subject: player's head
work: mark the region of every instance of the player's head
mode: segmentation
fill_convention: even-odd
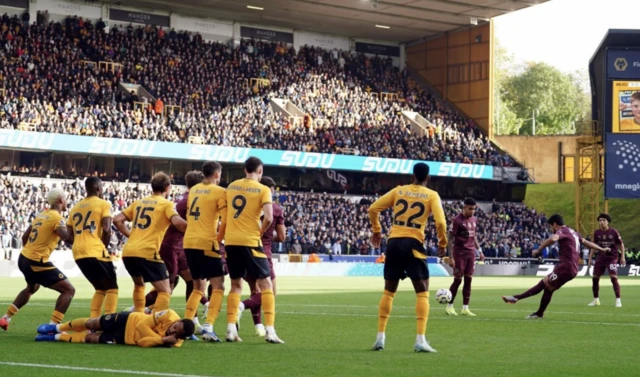
[[[464,204],[463,211],[463,216],[468,218],[473,216],[475,213],[477,206],[476,200],[470,197],[466,197],[468,198],[465,198],[463,204]]]
[[[632,94],[631,99],[631,107],[632,113],[634,117],[636,120],[640,120],[640,91]]]
[[[167,330],[165,334],[168,336],[174,335],[178,339],[185,339],[189,337],[194,334],[195,328],[194,322],[189,319],[182,319],[172,323]]]
[[[418,163],[414,165],[413,170],[413,177],[415,181],[415,183],[425,185],[425,187],[428,182],[429,174],[429,167],[427,164],[423,163]]]
[[[51,208],[61,211],[65,211],[67,207],[66,204],[66,192],[59,187],[55,187],[50,190],[47,195],[47,201]]]
[[[100,178],[92,176],[85,179],[85,187],[87,194],[87,196],[96,196],[100,198],[102,198],[103,194],[103,184]]]
[[[203,172],[195,170],[188,172],[185,176],[185,180],[187,188],[189,189],[194,186],[202,182],[204,178]]]
[[[560,228],[565,225],[565,223],[563,217],[559,214],[554,214],[549,218],[547,222],[552,228],[554,232],[558,230]]]
[[[260,182],[263,174],[263,162],[259,158],[255,157],[250,157],[245,161],[245,165],[244,169],[247,176],[251,175]]]
[[[267,176],[263,176],[260,182],[263,185],[269,187],[272,193],[272,195],[275,191],[276,186],[276,182],[271,177]]]
[[[158,172],[152,177],[151,182],[151,187],[154,194],[159,195],[163,195],[166,199],[171,189],[171,182],[169,176],[163,172]]]
[[[601,213],[598,217],[598,222],[601,229],[604,230],[608,229],[612,220],[611,216],[610,215],[605,213]]]
[[[202,170],[205,179],[215,184],[219,184],[221,176],[222,169],[222,165],[215,161],[207,161],[203,163]]]

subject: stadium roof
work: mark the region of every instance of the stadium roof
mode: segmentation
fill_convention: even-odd
[[[285,28],[348,36],[356,38],[365,38],[398,42],[409,42],[465,27],[470,25],[471,18],[476,18],[479,25],[494,17],[546,2],[547,0],[178,0],[107,0],[111,3],[143,8],[171,11],[187,16],[194,16],[236,21],[255,24],[279,26]],[[250,9],[246,6],[262,7],[264,10]],[[377,25],[390,27],[388,29],[376,27]]]

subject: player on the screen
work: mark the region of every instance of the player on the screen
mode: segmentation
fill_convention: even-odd
[[[620,110],[623,110],[623,108],[630,108],[633,118],[624,119],[620,121],[620,131],[629,131],[640,132],[640,91],[638,92],[634,92],[631,96],[629,105],[620,106]]]
[[[610,227],[611,220],[611,216],[603,213],[598,216],[598,220],[600,228],[594,231],[593,241],[602,248],[610,248],[610,252],[603,253],[601,252],[597,254],[595,265],[593,269],[592,287],[594,299],[588,306],[600,306],[599,293],[599,282],[600,278],[605,272],[608,269],[613,288],[616,298],[615,307],[622,307],[620,295],[620,285],[618,281],[618,262],[623,266],[626,264],[624,244],[619,233],[616,229]],[[588,266],[591,267],[595,250],[591,250],[589,255]]]
[[[574,279],[577,275],[578,271],[580,243],[590,248],[605,252],[609,251],[609,248],[603,248],[583,238],[574,230],[564,225],[564,219],[560,214],[555,214],[548,219],[548,223],[551,227],[554,233],[551,237],[543,242],[531,255],[536,256],[545,248],[557,242],[559,246],[559,261],[552,272],[544,278],[535,286],[521,294],[513,296],[501,296],[505,303],[514,304],[520,300],[526,298],[536,295],[544,290],[539,309],[534,313],[524,318],[527,319],[542,319],[545,311],[552,298],[554,291],[560,288],[565,284]]]
[[[454,281],[450,288],[452,295],[452,299],[448,304],[446,310],[446,314],[456,316],[457,314],[454,308],[454,302],[458,289],[461,284],[464,276],[463,297],[463,305],[461,314],[465,316],[477,316],[468,309],[471,293],[471,286],[472,278],[475,266],[476,255],[476,251],[480,249],[476,236],[477,228],[477,219],[474,215],[476,210],[476,201],[472,198],[465,198],[463,210],[453,221],[452,228],[450,235],[450,242],[449,265],[453,268],[454,274]],[[480,251],[480,258],[484,261],[484,254]]]
[[[382,237],[382,229],[379,217],[381,212],[389,208],[393,208],[393,224],[390,232],[384,269],[385,288],[379,305],[378,334],[372,350],[382,350],[385,346],[385,331],[392,308],[393,301],[400,281],[408,276],[412,281],[416,296],[417,337],[414,347],[415,352],[437,352],[428,343],[425,336],[429,313],[429,272],[426,253],[424,249],[424,230],[431,213],[434,217],[439,243],[440,254],[444,255],[447,244],[446,221],[439,194],[427,187],[429,176],[429,165],[418,162],[413,169],[413,183],[395,188],[374,202],[368,210],[373,234],[371,241],[373,248],[380,248]]]

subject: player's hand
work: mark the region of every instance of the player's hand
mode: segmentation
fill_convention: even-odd
[[[452,269],[455,268],[455,261],[453,257],[449,257],[448,264]]]
[[[446,256],[447,252],[447,249],[445,248],[440,247],[438,250],[438,257],[442,258]]]
[[[170,336],[167,336],[162,338],[163,344],[166,346],[173,346],[177,343],[177,339],[174,334]]]
[[[592,265],[592,260],[588,260],[587,267],[591,267]]]
[[[604,251],[608,253],[612,250],[608,247],[607,247],[603,249],[605,250]]]
[[[536,257],[539,252],[539,250],[534,250],[532,253],[532,257]]]
[[[371,243],[374,248],[379,248],[381,245],[382,238],[382,234],[380,233],[373,233],[372,237],[371,238]]]
[[[485,255],[482,253],[480,253],[480,259],[483,263],[485,260]]]
[[[626,265],[626,261],[625,257],[622,257],[620,260],[620,265],[621,267],[625,267]]]

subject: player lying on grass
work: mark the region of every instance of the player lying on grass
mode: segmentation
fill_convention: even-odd
[[[173,347],[180,347],[185,339],[193,335],[195,327],[193,321],[186,319],[181,319],[174,310],[169,309],[151,314],[147,314],[135,312],[124,312],[102,316],[98,318],[85,318],[75,319],[63,324],[54,325],[50,324],[42,324],[36,329],[39,334],[34,340],[38,341],[53,341],[77,343],[125,344],[147,348],[160,346]],[[75,331],[72,333],[62,333],[68,331]]]
[[[560,214],[555,214],[549,218],[548,223],[554,233],[551,237],[543,242],[532,254],[534,257],[541,252],[544,248],[553,245],[556,241],[559,246],[559,262],[554,268],[551,274],[542,279],[538,284],[522,294],[514,296],[502,296],[505,303],[514,304],[520,300],[526,298],[536,295],[544,291],[538,311],[524,318],[527,319],[542,319],[546,309],[552,298],[554,291],[561,288],[565,284],[574,279],[577,275],[579,267],[579,257],[580,243],[590,248],[603,252],[609,252],[609,248],[603,248],[585,239],[574,230],[564,225],[564,220]]]

